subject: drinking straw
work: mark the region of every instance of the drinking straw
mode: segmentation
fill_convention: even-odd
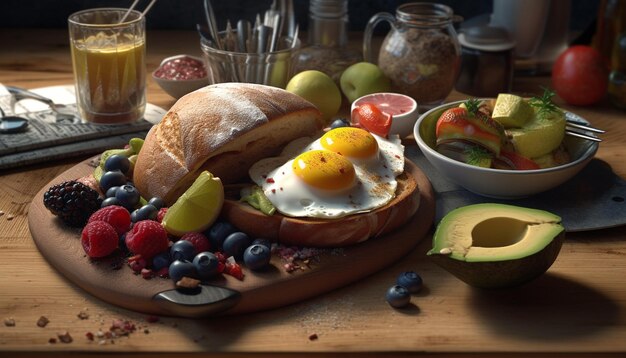
[[[124,22],[127,17],[130,13],[136,6],[138,4],[139,0],[135,0],[124,15],[119,22],[120,23]]]
[[[124,22],[125,20],[133,9],[135,8],[139,1],[140,0],[135,0],[131,5],[127,11],[124,15],[119,22],[120,23]],[[141,15],[141,16],[145,16],[146,14],[154,4],[157,1],[155,0],[151,0],[151,1],[148,5],[144,10]]]

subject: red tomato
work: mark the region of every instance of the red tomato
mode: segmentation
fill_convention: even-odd
[[[552,85],[558,96],[570,104],[583,106],[593,104],[603,98],[607,91],[609,71],[605,61],[598,51],[589,46],[577,45],[569,48],[560,55],[555,62],[552,69]]]
[[[534,161],[519,154],[515,152],[511,152],[503,150],[500,153],[501,158],[507,160],[508,164],[512,165],[514,169],[521,170],[529,170],[540,169],[539,165]]]
[[[354,123],[357,123],[370,132],[378,135],[384,137],[388,135],[391,126],[392,116],[391,114],[387,114],[381,111],[376,105],[369,103],[365,103],[355,108],[352,112],[351,118]]]

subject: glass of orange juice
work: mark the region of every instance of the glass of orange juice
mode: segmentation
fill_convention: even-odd
[[[119,124],[132,122],[142,118],[146,107],[145,18],[139,11],[116,8],[98,8],[76,12],[68,17],[70,41],[78,111],[81,118],[86,122],[108,124]]]

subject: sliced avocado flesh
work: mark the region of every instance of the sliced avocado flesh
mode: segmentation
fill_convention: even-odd
[[[433,247],[428,253],[437,264],[472,286],[488,288],[514,286],[528,281],[543,273],[551,266],[559,252],[564,236],[564,227],[560,224],[561,220],[558,216],[545,211],[502,204],[487,203],[465,206],[452,211],[445,216],[439,224],[433,238]]]

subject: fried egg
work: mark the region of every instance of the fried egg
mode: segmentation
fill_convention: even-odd
[[[267,158],[255,163],[249,170],[250,177],[257,184],[280,213],[287,216],[296,217],[339,218],[348,215],[369,211],[384,206],[394,198],[397,186],[396,177],[404,171],[404,149],[397,135],[387,139],[355,127],[343,127],[328,131],[320,139],[300,138],[287,145],[279,157]]]

